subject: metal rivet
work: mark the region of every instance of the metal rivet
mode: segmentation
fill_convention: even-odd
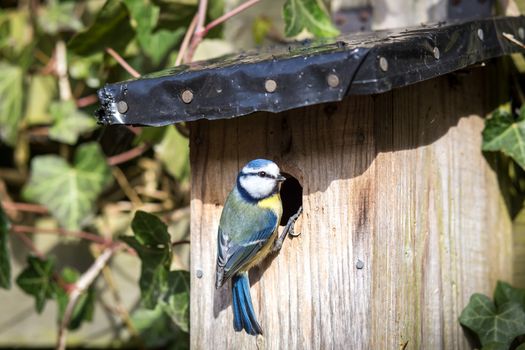
[[[364,262],[360,260],[359,259],[356,263],[356,268],[359,269],[363,269],[364,267]]]
[[[192,102],[194,96],[191,90],[187,89],[183,91],[181,95],[182,101],[187,104],[191,103],[191,100]]]
[[[197,269],[196,272],[196,277],[200,279],[201,278],[203,277],[203,271],[201,269]]]
[[[388,69],[388,62],[386,58],[384,57],[380,57],[379,60],[379,65],[381,69],[381,70],[386,72]]]
[[[265,81],[265,90],[270,93],[274,92],[277,88],[277,84],[275,80],[269,79]]]
[[[126,102],[124,101],[119,101],[117,104],[117,111],[121,114],[123,114],[127,112],[128,108],[128,106]]]
[[[437,60],[441,59],[440,58],[440,51],[438,47],[434,47],[433,52],[434,58]]]
[[[340,81],[338,76],[335,74],[332,73],[327,76],[327,82],[330,87],[335,88],[339,85]]]
[[[523,40],[525,39],[525,32],[524,28],[520,27],[518,30],[518,35],[522,41]]]
[[[484,40],[484,33],[482,29],[480,27],[477,31],[478,38],[481,40]]]

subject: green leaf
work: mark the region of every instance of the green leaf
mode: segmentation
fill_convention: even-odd
[[[8,144],[12,146],[16,142],[19,124],[22,116],[23,90],[23,71],[20,67],[8,64],[0,61],[0,138]]]
[[[77,31],[81,30],[83,26],[82,23],[75,14],[75,8],[76,6],[75,2],[71,2],[49,1],[47,6],[41,6],[42,10],[37,17],[38,23],[43,30],[45,32],[53,35],[65,31]]]
[[[156,216],[142,211],[137,211],[132,221],[131,226],[135,236],[124,236],[120,238],[137,251],[142,263],[139,284],[141,291],[141,297],[143,304],[146,308],[152,309],[156,306],[158,301],[164,294],[168,287],[168,280],[169,268],[171,261],[171,249],[170,236],[167,230],[167,226]]]
[[[174,323],[178,325],[182,331],[189,332],[189,318],[190,276],[189,272],[180,270],[178,271],[173,271],[169,272],[168,281],[168,289],[163,299],[160,304],[165,313],[170,316]]]
[[[525,313],[519,304],[514,302],[508,302],[497,307],[494,304],[487,296],[480,294],[475,294],[471,296],[470,301],[463,311],[459,319],[460,323],[475,332],[478,336],[482,345],[486,345],[490,343],[501,343],[508,347],[516,337],[525,334]]]
[[[28,125],[51,124],[53,119],[48,111],[57,89],[57,79],[49,75],[33,75],[30,82],[25,115],[24,120]]]
[[[520,114],[516,121],[511,112],[501,108],[495,111],[490,119],[486,120],[483,132],[483,140],[482,149],[485,151],[501,151],[511,157],[525,170],[525,107],[522,107]]]
[[[46,206],[63,227],[70,230],[79,230],[86,222],[93,210],[96,199],[110,179],[110,172],[104,156],[97,143],[87,143],[79,147],[75,155],[74,165],[70,166],[63,158],[53,155],[38,156],[33,158],[31,164],[31,176],[29,182],[23,190],[23,196],[29,200],[34,201]]]
[[[74,308],[68,325],[68,329],[73,330],[78,329],[84,321],[92,321],[95,307],[95,290],[92,285],[88,290],[80,295]],[[62,288],[56,287],[56,294],[59,311],[59,323],[61,322],[69,300],[69,294]],[[78,272],[71,268],[65,268],[62,272],[62,278],[66,283],[71,284],[76,282],[80,276]]]
[[[10,223],[0,203],[0,287],[6,289],[10,289],[11,285],[11,268],[10,257],[8,249],[8,239],[9,233]]]
[[[73,52],[79,55],[87,55],[103,51],[109,47],[118,52],[122,52],[135,34],[133,29],[130,24],[128,11],[125,5],[121,2],[117,0],[108,0],[97,16],[93,24],[87,29],[74,36],[68,44],[68,48]]]
[[[130,12],[132,20],[132,25],[135,29],[137,34],[137,40],[144,51],[153,61],[155,65],[159,64],[163,58],[165,58],[169,51],[175,47],[181,40],[185,32],[184,28],[179,28],[174,31],[162,29],[158,31],[154,31],[158,21],[160,11],[159,7],[154,5],[148,0],[123,0]]]
[[[514,350],[525,350],[525,343],[524,343],[520,345]]]
[[[502,305],[508,302],[515,302],[521,305],[525,312],[525,290],[523,289],[513,287],[509,284],[501,281],[498,281],[494,294],[494,301],[497,306]]]
[[[481,350],[509,350],[508,345],[506,345],[502,343],[495,342],[491,342],[483,346]]]
[[[97,126],[95,119],[89,116],[78,109],[73,101],[65,101],[61,102],[56,102],[51,105],[50,110],[50,114],[55,118],[55,122],[49,132],[50,139],[72,145],[76,143],[80,134],[93,130]]]
[[[132,323],[139,333],[144,346],[147,349],[157,349],[161,348],[174,350],[177,349],[184,349],[181,346],[183,342],[189,344],[188,338],[184,339],[183,336],[188,334],[181,334],[180,330],[175,325],[162,309],[159,304],[156,308],[152,309],[139,308],[134,311],[131,316]]]
[[[175,127],[169,127],[167,130],[162,142],[154,147],[156,156],[163,164],[167,171],[179,181],[182,182],[188,180],[190,172],[189,161],[189,140],[180,134]]]
[[[43,260],[34,256],[28,256],[27,260],[28,265],[21,273],[16,280],[17,285],[26,293],[35,297],[36,312],[41,313],[45,306],[46,300],[53,298],[55,290],[53,282],[53,278],[54,260]]]
[[[322,3],[318,0],[286,0],[283,9],[283,14],[285,22],[285,35],[290,37],[295,36],[301,33],[303,29],[307,29],[312,34],[317,37],[332,37],[336,36],[340,33],[334,26],[329,16]]]

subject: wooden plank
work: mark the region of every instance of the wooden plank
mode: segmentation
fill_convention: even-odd
[[[276,115],[263,113],[230,120],[196,122],[191,124],[192,199],[191,204],[191,345],[192,349],[296,349],[412,349],[427,348],[468,349],[457,318],[473,292],[491,294],[497,279],[512,280],[512,241],[510,220],[499,191],[497,178],[480,151],[482,118],[492,107],[486,71],[479,68],[470,74],[444,77],[376,96],[351,97],[340,103],[295,110]],[[294,175],[302,183],[304,213],[298,224],[302,236],[286,240],[280,255],[251,272],[251,291],[256,312],[266,336],[257,338],[233,331],[230,288],[228,284],[217,292],[214,287],[217,226],[224,201],[234,183],[237,172],[246,161],[259,157],[274,159],[283,170]],[[363,269],[356,268],[357,261],[363,262]]]

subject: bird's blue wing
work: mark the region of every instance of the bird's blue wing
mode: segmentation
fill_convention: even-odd
[[[278,219],[276,214],[272,210],[258,207],[254,204],[244,202],[233,193],[228,198],[225,204],[221,218],[218,235],[217,279],[217,286],[222,285],[225,281],[236,273],[244,266],[251,261],[265,244],[275,231],[278,225]]]

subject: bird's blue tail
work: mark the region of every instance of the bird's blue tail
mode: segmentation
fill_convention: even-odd
[[[262,330],[257,321],[251,299],[248,275],[247,272],[233,276],[232,287],[233,310],[234,314],[234,329],[241,332],[243,328],[248,334],[254,335],[262,334]]]

